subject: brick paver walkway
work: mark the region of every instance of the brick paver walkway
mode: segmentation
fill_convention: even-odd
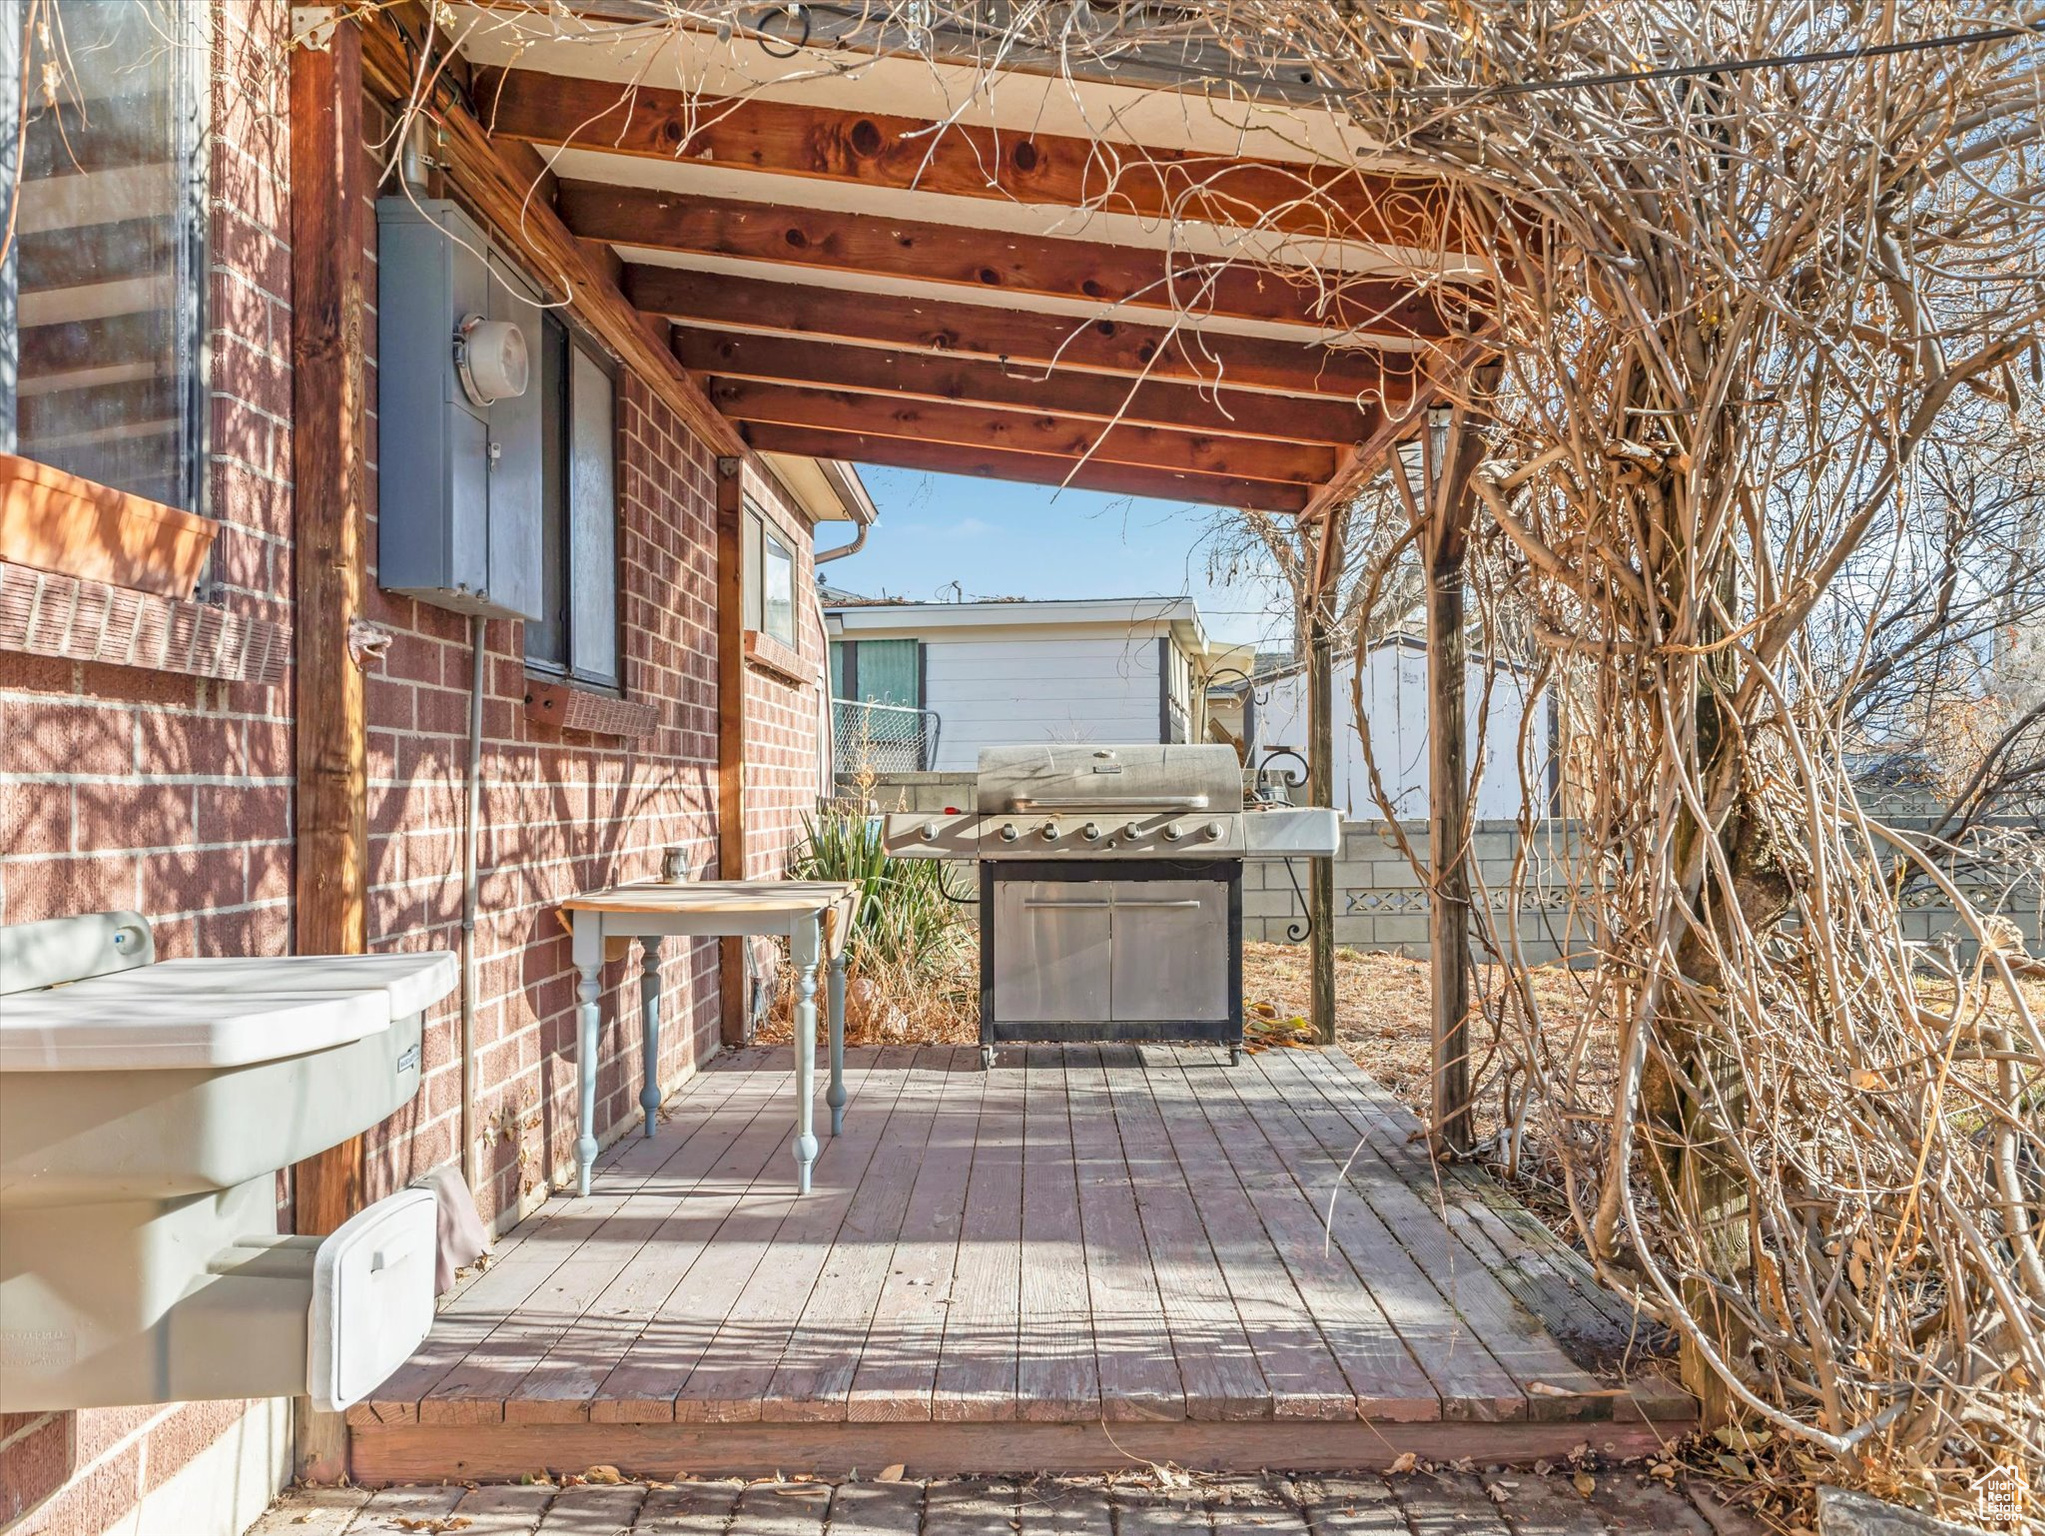
[[[666,1536],[1129,1536],[1259,1531],[1287,1536],[1713,1536],[1758,1532],[1759,1527],[1707,1502],[1702,1505],[1631,1471],[1600,1474],[1587,1498],[1566,1477],[1509,1471],[1376,1477],[1212,1477],[1178,1488],[1097,1478],[1044,1478],[1029,1482],[962,1480],[915,1482],[694,1481],[669,1485],[452,1486],[300,1490],[287,1493],[248,1536]]]

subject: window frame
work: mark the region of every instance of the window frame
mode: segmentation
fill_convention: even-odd
[[[534,372],[543,388],[557,347],[561,363],[542,410],[553,423],[554,461],[548,461],[548,426],[542,425],[541,475],[551,481],[552,505],[543,506],[543,515],[558,526],[542,530],[542,556],[544,560],[550,535],[558,532],[561,563],[557,611],[546,622],[559,624],[562,659],[534,655],[530,647],[534,623],[524,624],[523,659],[526,673],[588,692],[624,697],[625,661],[620,500],[621,459],[619,435],[620,375],[615,359],[557,311],[549,310],[542,315],[542,363]],[[609,467],[610,583],[610,670],[589,666],[578,627],[575,484],[577,400],[575,385],[578,359],[593,366],[607,386],[609,427],[604,458]]]
[[[742,536],[744,571],[742,627],[799,656],[801,652],[800,590],[796,544],[749,494],[743,498],[744,521]],[[785,557],[789,574],[788,633],[782,636],[768,626],[767,577],[769,543]]]
[[[170,44],[170,156],[174,171],[171,282],[172,357],[180,417],[176,432],[175,499],[165,503],[201,516],[212,516],[210,488],[210,408],[212,357],[207,299],[211,250],[210,163],[213,7],[169,2],[155,23],[176,29]],[[19,117],[24,66],[21,44],[25,0],[0,0],[0,111],[9,127],[0,139],[0,200],[11,199],[18,182],[25,145],[10,130]],[[13,382],[0,398],[0,451],[22,454],[17,429],[20,395],[19,240],[11,241],[0,264],[0,372]],[[210,590],[210,578],[201,582],[201,597]]]

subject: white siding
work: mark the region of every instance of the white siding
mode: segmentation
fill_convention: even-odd
[[[1426,658],[1418,650],[1402,645],[1385,645],[1370,654],[1365,667],[1362,700],[1379,778],[1402,819],[1423,819],[1428,813]],[[1520,730],[1527,706],[1522,675],[1501,667],[1493,676],[1488,729],[1479,718],[1483,708],[1484,667],[1471,666],[1467,678],[1469,748],[1474,754],[1479,730],[1485,730],[1483,769],[1475,811],[1479,819],[1514,819],[1521,809]],[[1346,819],[1377,820],[1383,813],[1372,791],[1352,710],[1354,662],[1338,660],[1334,668],[1334,801]],[[1255,731],[1258,762],[1269,751],[1284,745],[1306,753],[1308,742],[1307,688],[1304,673],[1278,679],[1259,691]],[[1545,699],[1533,700],[1529,768],[1537,793],[1545,796],[1549,733]],[[1297,770],[1297,764],[1285,759],[1278,766]]]
[[[987,641],[925,640],[925,706],[939,715],[940,731],[935,767],[938,771],[974,771],[982,747],[1043,742],[1139,743],[1160,740],[1159,640],[1156,636],[1062,639],[1018,637]]]

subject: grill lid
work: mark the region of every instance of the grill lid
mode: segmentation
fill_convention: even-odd
[[[1144,812],[1238,816],[1243,809],[1242,770],[1234,749],[1224,744],[1126,745],[1042,744],[984,748],[979,756],[976,809],[981,815]]]

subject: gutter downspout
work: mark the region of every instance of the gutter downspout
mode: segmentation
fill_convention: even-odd
[[[475,1020],[478,984],[475,934],[478,904],[478,853],[481,812],[480,774],[487,665],[485,616],[471,616],[472,682],[468,723],[462,863],[462,906],[459,943],[461,1076],[460,1091],[461,1176],[472,1193],[476,1188],[477,1160],[475,1114],[476,1086]]]
[[[864,546],[873,525],[870,521],[856,524],[855,538],[845,545],[824,551],[816,552],[813,556],[813,565],[820,565],[858,553]]]

